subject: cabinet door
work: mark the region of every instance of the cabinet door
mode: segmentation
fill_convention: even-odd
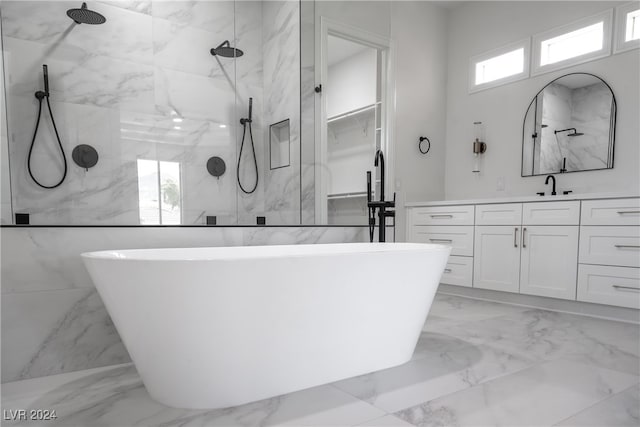
[[[474,278],[473,287],[500,291],[519,292],[520,252],[520,237],[521,227],[509,226],[476,226],[475,230],[474,259]]]
[[[520,282],[520,293],[525,294],[575,300],[576,294],[578,247],[578,226],[525,226],[522,231],[521,265]]]

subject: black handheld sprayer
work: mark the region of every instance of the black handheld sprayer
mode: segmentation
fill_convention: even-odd
[[[240,150],[238,154],[238,159],[236,171],[237,173],[237,181],[240,188],[245,194],[249,194],[254,193],[258,185],[259,178],[257,161],[252,133],[251,122],[252,124],[252,98],[249,98],[249,105],[248,118],[241,118],[240,123],[243,127],[243,132],[241,146]],[[249,132],[251,147],[253,158],[255,170],[255,183],[252,189],[248,190],[243,187],[240,176],[240,168],[242,153],[243,151],[247,129],[248,128]]]
[[[27,163],[27,169],[30,176],[37,185],[45,189],[53,189],[61,185],[64,181],[66,177],[68,169],[66,157],[56,125],[49,100],[50,95],[49,91],[48,68],[46,64],[43,67],[44,91],[36,91],[35,96],[39,102],[37,119],[33,135],[28,154]],[[63,175],[59,181],[54,185],[48,186],[41,183],[35,178],[31,166],[31,162],[33,150],[42,114],[42,106],[43,100],[46,100],[47,106],[60,151],[64,167]]]

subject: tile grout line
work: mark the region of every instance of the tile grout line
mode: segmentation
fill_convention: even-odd
[[[640,377],[638,377],[638,382],[631,386],[626,389],[622,390],[617,393],[612,394],[590,405],[575,413],[570,415],[554,424],[552,426],[557,426],[567,420],[588,410],[599,404],[603,403],[607,401],[640,385]]]

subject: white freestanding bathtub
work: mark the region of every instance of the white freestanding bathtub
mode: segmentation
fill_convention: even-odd
[[[150,395],[165,405],[183,408],[218,408],[234,406],[402,364],[410,360],[451,250],[447,246],[401,243],[343,244],[101,251],[82,254],[83,260]]]

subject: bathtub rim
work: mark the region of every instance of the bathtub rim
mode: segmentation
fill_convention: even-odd
[[[80,254],[83,259],[90,260],[119,261],[146,262],[199,262],[267,259],[298,258],[372,254],[414,252],[418,251],[431,252],[451,252],[451,247],[439,244],[398,242],[372,243],[355,242],[355,243],[298,244],[276,245],[256,245],[188,247],[117,249],[85,252]],[[295,249],[302,248],[324,249],[317,252],[296,253]],[[332,247],[348,247],[354,250],[334,252],[328,249]],[[199,256],[185,256],[184,251],[203,253]],[[165,256],[152,257],[153,253]]]

